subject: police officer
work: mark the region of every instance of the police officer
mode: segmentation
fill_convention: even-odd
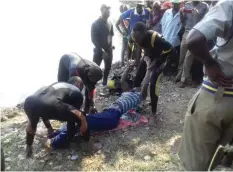
[[[134,87],[140,88],[142,82],[141,96],[143,101],[147,96],[147,89],[150,84],[150,94],[152,110],[152,118],[156,117],[157,104],[158,100],[158,88],[159,80],[161,75],[160,75],[163,71],[165,64],[171,55],[172,57],[173,49],[170,43],[165,40],[160,34],[155,31],[147,31],[145,23],[139,22],[137,23],[136,23],[131,34],[131,37],[129,41],[129,47],[132,47],[134,41],[140,48],[144,49],[144,57],[141,61],[138,68],[134,83]]]
[[[102,71],[100,67],[95,63],[88,60],[84,59],[77,54],[75,53],[70,53],[62,56],[60,60],[58,72],[58,82],[66,82],[73,76],[79,76],[83,81],[86,88],[85,89],[85,96],[84,111],[89,114],[89,111],[93,112],[97,111],[94,104],[95,88],[96,83],[100,80],[102,79]]]
[[[183,134],[179,152],[179,156],[186,170],[204,171],[207,170],[211,159],[219,144],[225,145],[231,141],[233,137],[233,48],[233,1],[227,0],[223,0],[218,2],[194,28],[189,33],[187,40],[189,50],[194,54],[196,58],[202,62],[205,68],[205,75],[204,80],[200,89],[191,100],[186,114]],[[209,40],[213,40],[217,37],[216,45],[209,53],[207,41]]]
[[[26,146],[27,144],[26,153],[27,157],[30,157],[32,154],[32,145],[39,120],[41,117],[45,125],[48,130],[48,135],[51,135],[53,133],[53,129],[49,121],[51,119],[63,121],[67,122],[68,131],[67,144],[72,140],[75,133],[75,123],[77,122],[79,125],[81,134],[85,134],[87,128],[87,124],[85,116],[80,110],[83,102],[83,96],[81,92],[83,85],[82,81],[79,77],[75,76],[68,81],[70,84],[62,82],[55,83],[47,87],[40,89],[35,93],[27,98],[26,99],[24,105],[24,110],[28,118],[28,123],[26,131]]]

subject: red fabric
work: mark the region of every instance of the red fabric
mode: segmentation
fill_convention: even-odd
[[[79,76],[79,73],[77,67],[76,70],[76,75]]]
[[[96,95],[96,89],[93,90],[93,91],[89,93],[89,97],[92,98]]]
[[[168,9],[172,8],[172,3],[168,1],[164,2],[162,5],[162,9]]]

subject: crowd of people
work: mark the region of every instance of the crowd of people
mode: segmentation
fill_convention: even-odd
[[[137,3],[135,8],[129,8],[126,4],[120,7],[121,14],[115,25],[122,36],[122,42],[121,65],[127,67],[122,77],[122,86],[127,85],[128,89],[122,88],[125,92],[112,104],[101,112],[98,112],[94,102],[96,84],[102,79],[102,85],[106,87],[112,63],[114,47],[112,41],[114,34],[114,26],[109,19],[110,13],[110,6],[102,5],[100,9],[102,15],[91,25],[91,38],[94,45],[93,62],[85,59],[75,53],[67,53],[61,57],[58,70],[58,82],[42,88],[25,100],[24,108],[29,120],[26,131],[26,141],[27,147],[26,152],[29,158],[32,154],[32,146],[38,122],[41,117],[50,137],[47,144],[58,148],[60,144],[68,146],[78,131],[88,141],[90,131],[107,130],[115,128],[119,121],[120,116],[129,110],[137,106],[146,99],[148,87],[150,88],[151,114],[150,121],[155,122],[158,99],[159,82],[161,74],[176,76],[174,82],[180,82],[179,87],[184,89],[192,75],[193,87],[201,83],[201,87],[191,100],[185,118],[184,131],[179,152],[180,159],[186,170],[207,170],[211,159],[218,145],[224,145],[233,141],[233,64],[233,1],[227,0],[222,0],[216,4],[216,0],[208,4],[202,1],[195,1],[181,2],[177,0],[172,0],[168,2],[156,1],[146,1],[146,3]],[[59,134],[54,135],[54,131],[49,121],[51,119],[67,122],[66,128],[61,130]],[[135,62],[132,67],[137,71],[132,83],[127,78],[131,60]],[[104,60],[104,72],[99,66]],[[203,78],[203,65],[205,67],[204,82]],[[81,92],[85,87],[85,97]],[[83,100],[85,105],[82,111]]]

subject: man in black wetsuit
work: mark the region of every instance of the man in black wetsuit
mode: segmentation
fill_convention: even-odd
[[[156,115],[157,106],[158,98],[159,80],[161,75],[164,70],[164,68],[168,66],[168,63],[171,57],[172,57],[173,49],[170,43],[165,40],[160,34],[154,31],[147,31],[145,23],[139,22],[137,23],[136,23],[131,34],[131,37],[129,41],[129,48],[131,47],[133,42],[134,42],[140,47],[144,50],[144,56],[141,60],[136,75],[134,82],[134,87],[140,88],[142,81],[143,83],[141,88],[141,92],[142,100],[144,100],[147,96],[147,89],[150,84],[150,94],[152,110],[152,119],[157,116]]]
[[[40,89],[35,93],[27,98],[26,99],[24,105],[24,109],[26,114],[28,118],[28,123],[26,131],[26,146],[27,144],[26,153],[27,157],[30,157],[32,154],[32,146],[38,123],[41,117],[45,125],[48,130],[48,135],[53,134],[53,129],[49,121],[51,119],[63,121],[67,121],[68,135],[68,143],[73,139],[75,132],[75,128],[76,122],[80,128],[81,135],[88,135],[87,128],[87,124],[85,116],[80,110],[83,102],[83,96],[81,92],[83,85],[82,80],[78,77],[74,76],[67,83],[63,82],[58,82],[46,87]]]
[[[86,113],[93,112],[91,113],[97,112],[94,103],[95,90],[95,86],[98,81],[102,79],[102,71],[100,67],[95,63],[88,60],[84,59],[77,54],[75,53],[70,53],[62,56],[60,60],[58,72],[58,82],[66,82],[73,76],[78,76],[82,79],[85,86],[85,97],[84,110]]]
[[[104,61],[105,66],[103,80],[103,85],[106,86],[107,84],[107,80],[109,73],[111,69],[113,54],[112,50],[114,49],[112,45],[112,37],[114,36],[113,27],[112,23],[108,20],[108,19],[110,15],[110,7],[106,5],[102,5],[101,8],[101,17],[100,17],[95,21],[93,23],[91,29],[91,38],[94,45],[95,46],[94,51],[93,61],[100,66],[101,63],[103,59]]]

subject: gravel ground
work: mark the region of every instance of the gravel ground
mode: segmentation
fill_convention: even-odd
[[[89,143],[73,143],[69,149],[51,151],[44,149],[44,142],[46,138],[46,131],[42,123],[39,124],[37,133],[34,144],[34,157],[30,159],[25,159],[25,131],[27,119],[22,109],[22,104],[15,108],[2,110],[1,127],[1,144],[4,149],[6,165],[6,170],[12,171],[17,170],[17,171],[34,170],[40,171],[44,170],[48,171],[73,170],[89,170],[96,171],[102,170],[106,171],[115,170],[135,170],[139,171],[154,170],[182,170],[177,154],[179,143],[184,121],[183,121],[188,102],[197,89],[188,87],[183,89],[178,88],[169,78],[162,78],[159,101],[158,112],[158,119],[156,123],[152,125],[147,125],[139,126],[125,130],[110,133],[99,136],[92,137]],[[98,96],[102,89],[99,85],[97,93],[96,105],[99,110],[107,106],[117,98],[117,96],[103,97]],[[146,106],[142,114],[149,117],[150,107]],[[60,123],[53,122],[54,128],[59,127]],[[113,69],[119,69],[118,63]]]

